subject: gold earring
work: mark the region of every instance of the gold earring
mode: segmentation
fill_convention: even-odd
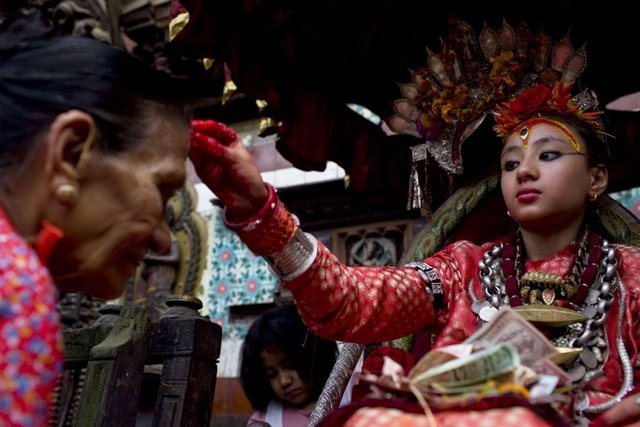
[[[73,205],[77,201],[78,195],[78,190],[74,185],[70,184],[61,184],[56,190],[56,196],[61,203],[67,205]]]
[[[591,194],[589,198],[591,200],[589,201],[595,202],[597,200],[598,196],[598,194],[596,193],[592,194]]]
[[[506,211],[507,216],[511,217],[511,214],[509,210]]]

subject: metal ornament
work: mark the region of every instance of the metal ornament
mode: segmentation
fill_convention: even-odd
[[[426,144],[422,144],[411,147],[412,159],[412,165],[410,174],[407,206],[407,210],[420,209],[428,207],[429,198],[426,192],[427,186],[427,180],[428,153]],[[425,162],[425,180],[424,185],[420,183],[419,175],[417,167],[420,162]]]
[[[598,273],[588,296],[576,314],[581,315],[581,319],[567,326],[565,333],[551,340],[556,347],[573,348],[579,351],[579,356],[564,364],[564,368],[571,377],[575,385],[574,391],[577,404],[575,417],[578,421],[584,418],[584,413],[598,413],[613,407],[626,395],[633,385],[633,368],[622,337],[622,320],[625,316],[625,307],[623,303],[618,304],[618,318],[616,348],[623,371],[623,382],[619,391],[613,398],[600,404],[590,405],[588,398],[583,391],[584,385],[603,375],[603,366],[609,355],[609,346],[608,339],[604,326],[607,319],[609,308],[614,304],[616,291],[620,292],[620,301],[624,301],[626,291],[618,276],[615,249],[603,238],[600,248],[602,252]],[[486,252],[479,264],[479,278],[484,290],[484,302],[490,305],[482,308],[476,313],[480,326],[484,325],[487,321],[483,311],[490,307],[496,310],[503,306],[510,306],[510,301],[503,284],[505,279],[502,270],[502,244],[497,244]],[[539,304],[531,309],[524,310],[544,310],[544,304]],[[480,299],[473,302],[476,308],[481,307]]]

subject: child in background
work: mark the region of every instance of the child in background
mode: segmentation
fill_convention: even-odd
[[[244,390],[252,406],[256,411],[249,419],[248,426],[268,424],[272,427],[291,427],[306,426],[319,396],[336,360],[337,346],[335,342],[317,337],[305,327],[294,305],[284,305],[270,309],[254,322],[249,330],[242,348],[242,354],[240,378]]]

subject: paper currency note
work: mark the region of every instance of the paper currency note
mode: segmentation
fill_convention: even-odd
[[[435,382],[445,387],[454,386],[458,387],[483,382],[502,374],[513,371],[520,363],[517,350],[510,342],[503,342],[486,349],[473,353],[467,357],[458,358],[434,367],[413,377],[412,381],[416,383],[430,383]]]
[[[521,317],[509,307],[502,307],[489,323],[477,331],[464,342],[471,343],[485,347],[489,347],[496,344],[508,342],[512,344],[516,349],[518,353],[522,364],[530,367],[540,360],[545,359],[558,353],[552,343],[539,331],[532,324]]]

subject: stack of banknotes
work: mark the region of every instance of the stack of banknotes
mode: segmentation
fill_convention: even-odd
[[[409,373],[404,373],[402,366],[385,357],[382,375],[361,374],[361,379],[373,385],[373,389],[386,395],[390,392],[409,393],[425,399],[429,404],[446,405],[509,393],[516,393],[534,403],[551,403],[555,401],[565,401],[572,382],[570,376],[558,366],[579,354],[580,349],[558,349],[531,323],[509,307],[504,307],[483,327],[461,344],[442,347],[431,351],[416,363]]]

